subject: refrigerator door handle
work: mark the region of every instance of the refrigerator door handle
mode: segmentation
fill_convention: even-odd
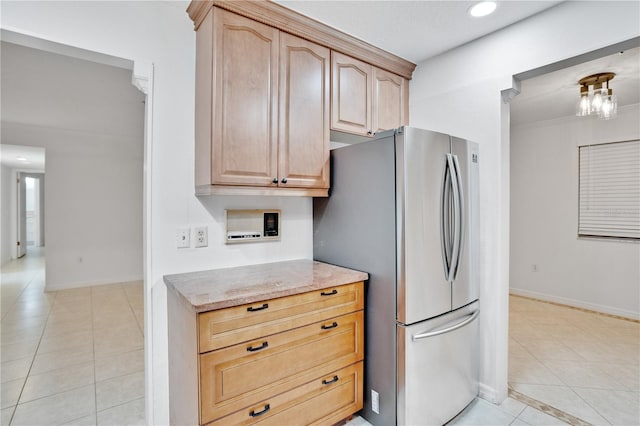
[[[458,265],[460,249],[461,214],[462,216],[460,201],[460,188],[458,175],[455,166],[455,159],[453,155],[449,153],[446,154],[453,198],[453,208],[452,214],[448,215],[450,222],[453,218],[453,238],[452,236],[453,246],[449,259],[449,270],[447,276],[447,281],[451,282],[455,279],[454,275]],[[449,229],[451,229],[451,225],[449,225]]]
[[[440,231],[442,258],[445,277],[446,281],[450,281],[451,267],[450,269],[451,255],[450,239],[451,229],[450,217],[451,177],[451,172],[449,158],[447,157],[451,154],[446,154],[443,170],[440,199]]]
[[[457,155],[452,155],[454,175],[452,178],[455,182],[454,206],[455,204],[454,221],[455,225],[454,230],[454,241],[453,256],[454,262],[452,269],[451,280],[455,280],[457,277],[459,266],[461,262],[465,223],[465,212],[463,188],[459,163]]]
[[[412,340],[415,341],[424,339],[436,336],[454,331],[461,328],[474,321],[478,316],[480,312],[480,309],[476,309],[475,311],[463,317],[463,320],[453,325],[444,327],[445,328],[439,328],[435,330],[431,330],[427,332],[419,333],[412,336]]]

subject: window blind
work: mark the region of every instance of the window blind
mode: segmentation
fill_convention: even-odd
[[[579,147],[579,215],[578,234],[582,236],[596,236],[640,239],[640,140],[584,146]]]

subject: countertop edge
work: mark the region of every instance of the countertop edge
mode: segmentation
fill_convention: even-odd
[[[312,261],[327,267],[337,268],[348,274],[348,279],[329,279],[293,287],[289,287],[278,290],[259,290],[254,293],[228,297],[221,300],[215,300],[204,303],[195,303],[186,296],[175,284],[175,279],[191,273],[181,274],[168,274],[163,276],[163,280],[169,291],[173,291],[179,295],[180,299],[193,309],[194,313],[199,313],[249,304],[273,299],[283,297],[345,285],[366,281],[369,277],[368,273],[322,262]],[[255,267],[259,265],[246,265],[246,267]],[[197,273],[206,273],[210,271],[198,271]],[[274,265],[282,262],[273,262]],[[240,266],[233,269],[243,268]],[[213,270],[219,273],[219,270]]]

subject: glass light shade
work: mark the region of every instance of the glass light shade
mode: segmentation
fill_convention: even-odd
[[[612,94],[607,94],[603,99],[602,106],[599,114],[599,118],[607,120],[617,117],[617,97]]]
[[[591,105],[588,94],[586,93],[581,95],[579,100],[576,106],[576,116],[588,116],[591,112]]]
[[[592,113],[596,113],[599,114],[601,110],[603,101],[603,95],[602,90],[604,89],[599,88],[595,88],[594,91],[593,96],[591,100],[591,105]]]

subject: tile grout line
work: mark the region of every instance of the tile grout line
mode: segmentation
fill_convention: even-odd
[[[557,306],[564,307],[570,309],[602,316],[631,322],[640,324],[640,319],[635,319],[617,315],[605,313],[597,311],[579,307],[564,304],[545,300],[527,296],[520,295],[509,293],[509,296],[514,297],[531,300],[552,305]]]

